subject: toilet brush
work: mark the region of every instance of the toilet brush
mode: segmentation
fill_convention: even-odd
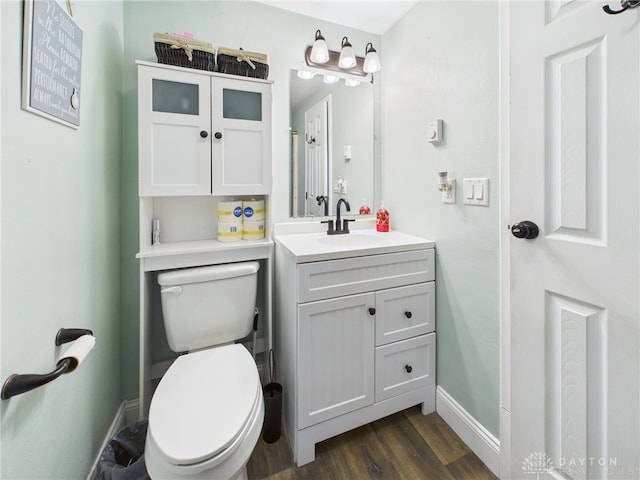
[[[253,344],[252,351],[254,362],[256,361],[256,353],[257,335],[258,323],[259,315],[259,311],[257,307],[255,307],[254,310],[253,336]]]

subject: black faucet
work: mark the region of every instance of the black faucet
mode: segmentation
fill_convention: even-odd
[[[347,212],[350,212],[350,205],[348,201],[344,198],[340,198],[337,203],[336,210],[336,221],[335,234],[349,234],[348,222],[356,220],[354,219],[344,219],[341,225],[340,219],[341,209],[341,205],[345,205]]]
[[[323,195],[316,196],[317,205],[322,205],[324,202],[324,216],[328,216],[329,215],[328,210],[329,207],[328,202],[328,197]]]
[[[348,201],[344,198],[340,198],[337,203],[336,210],[335,230],[334,227],[334,219],[328,219],[320,222],[323,223],[328,223],[327,235],[345,234],[349,233],[348,223],[356,220],[354,219],[345,219],[341,221],[341,207],[344,203],[347,212],[350,212],[350,205]]]

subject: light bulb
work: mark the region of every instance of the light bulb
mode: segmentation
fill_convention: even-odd
[[[372,43],[368,43],[366,49],[366,53],[363,68],[364,72],[369,73],[374,73],[380,71],[381,67],[380,59],[376,51],[373,47]]]
[[[305,80],[314,78],[315,77],[315,73],[307,70],[299,70],[297,74],[298,77]]]
[[[329,52],[327,44],[319,29],[317,30],[315,36],[315,41],[312,47],[310,55],[310,59],[315,63],[324,63],[328,62],[329,58]]]
[[[359,85],[360,83],[360,81],[356,79],[351,78],[347,78],[346,80],[345,78],[345,85],[350,87],[354,87]]]
[[[327,74],[325,74],[323,79],[324,83],[328,84],[332,84],[337,82],[339,81],[339,77],[335,75]]]
[[[340,68],[348,69],[353,67],[357,64],[355,53],[346,35],[342,40],[342,46],[338,64]]]

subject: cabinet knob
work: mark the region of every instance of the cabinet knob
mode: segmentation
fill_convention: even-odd
[[[404,314],[406,317],[406,318],[410,319],[412,316],[412,312],[410,311],[405,311]]]
[[[221,132],[215,132],[214,137],[217,139],[221,139],[223,135],[222,134]]]
[[[207,138],[208,136],[208,132],[206,130],[202,130],[200,133],[201,138]]]
[[[371,306],[368,310],[369,314],[371,315],[375,315],[376,313],[376,309],[372,307]]]
[[[405,369],[407,373],[411,373],[413,369],[412,370],[412,366],[407,364],[406,366],[405,364]]]

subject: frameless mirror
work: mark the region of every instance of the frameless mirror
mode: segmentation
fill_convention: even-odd
[[[374,85],[365,81],[356,86],[347,86],[343,78],[332,84],[324,83],[324,76],[320,74],[310,79],[299,78],[297,70],[290,70],[290,123],[291,127],[290,164],[290,215],[294,217],[334,215],[336,203],[340,197],[350,201],[351,213],[358,214],[361,206],[366,203],[371,209],[374,201],[374,174],[375,166],[374,131]]]

